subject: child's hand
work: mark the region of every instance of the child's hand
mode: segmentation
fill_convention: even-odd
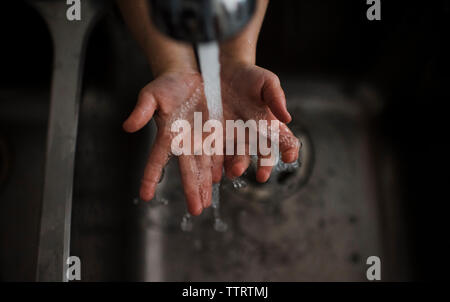
[[[174,135],[171,131],[171,124],[178,119],[183,119],[188,121],[193,125],[194,112],[202,112],[204,119],[208,117],[201,76],[198,72],[168,72],[161,75],[142,89],[140,93],[137,105],[127,120],[123,123],[123,128],[128,132],[136,132],[146,125],[154,115],[158,130],[157,135],[146,166],[140,190],[140,197],[144,200],[149,201],[154,197],[155,191],[163,170],[171,155],[171,145]],[[189,156],[181,155],[178,159],[184,191],[189,212],[193,215],[200,215],[203,209],[211,205],[212,185],[213,179],[216,183],[221,180],[223,163],[215,157],[214,162],[210,156],[203,155]]]
[[[225,120],[244,120],[242,121],[254,120],[258,123],[261,120],[267,120],[269,125],[271,120],[280,120],[279,146],[283,161],[289,163],[297,160],[300,147],[299,141],[284,123],[291,122],[291,117],[287,110],[285,96],[278,77],[270,71],[251,64],[237,63],[227,61],[222,63],[222,91],[224,114]],[[228,177],[233,178],[241,176],[250,164],[250,155],[225,156],[225,170]],[[257,181],[262,182],[266,182],[270,176],[272,166],[261,166],[258,161]]]

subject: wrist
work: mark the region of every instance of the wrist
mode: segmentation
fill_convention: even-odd
[[[229,44],[225,44],[221,46],[220,58],[221,64],[237,64],[256,65],[256,48],[247,45],[247,47],[244,45],[237,47],[235,43]]]
[[[145,51],[153,76],[156,77],[164,73],[171,72],[198,72],[197,64],[192,46],[163,38],[158,39],[158,43],[152,42],[146,44]]]
[[[165,73],[174,72],[187,72],[191,73],[198,72],[198,68],[194,56],[180,55],[176,57],[171,57],[163,56],[165,57],[151,55],[148,59],[150,68],[154,77],[157,77]]]
[[[150,67],[154,78],[156,78],[164,74],[171,73],[197,73],[199,72],[197,66],[193,66],[189,64],[180,63],[176,62],[168,62],[164,64],[158,63],[157,64],[150,62]]]

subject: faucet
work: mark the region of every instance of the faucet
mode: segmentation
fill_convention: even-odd
[[[150,12],[155,26],[162,32],[175,39],[195,44],[216,41],[222,41],[231,38],[242,30],[248,23],[252,17],[256,6],[256,0],[149,0],[150,6]]]

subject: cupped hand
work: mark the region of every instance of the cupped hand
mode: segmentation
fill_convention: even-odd
[[[148,160],[141,183],[140,195],[142,199],[147,201],[152,200],[163,169],[172,155],[171,150],[172,141],[175,135],[171,130],[172,123],[180,119],[186,120],[193,126],[194,112],[202,112],[205,121],[208,116],[201,75],[197,72],[168,72],[160,76],[141,90],[136,107],[122,126],[128,132],[135,132],[143,128],[154,116],[158,128],[157,135]],[[286,125],[291,119],[286,107],[286,102],[284,94],[277,76],[269,71],[254,65],[244,64],[226,64],[222,70],[222,91],[224,120],[255,120],[280,121],[279,146],[283,161],[290,162],[297,160],[300,146],[299,140],[295,137]],[[178,159],[184,191],[189,212],[193,215],[200,215],[203,209],[211,206],[212,183],[221,181],[223,165],[229,178],[237,177],[243,174],[251,162],[250,156],[247,151],[245,155],[226,156],[223,164],[223,156],[191,155],[180,155]],[[259,163],[264,156],[259,156],[257,176],[257,181],[266,182],[270,176],[272,166],[264,166]]]
[[[141,129],[154,117],[158,128],[156,138],[149,156],[141,183],[140,194],[141,200],[150,201],[154,197],[156,188],[161,176],[163,169],[172,155],[171,150],[172,139],[176,136],[171,130],[172,123],[180,119],[186,120],[193,125],[194,112],[202,112],[204,119],[208,117],[201,75],[197,72],[184,72],[168,72],[161,75],[142,89],[139,95],[137,104],[133,111],[123,125],[124,130],[131,133]],[[179,167],[188,209],[192,215],[200,215],[203,209],[211,206],[212,182],[219,182],[222,176],[223,158],[216,156],[212,157],[204,155],[182,155],[178,156]]]
[[[252,64],[227,62],[222,62],[222,92],[224,115],[224,119],[229,120],[242,120],[245,122],[249,120],[254,120],[258,123],[259,120],[267,120],[269,125],[272,120],[277,120],[280,122],[279,127],[279,150],[282,156],[282,160],[287,163],[297,161],[300,147],[300,142],[285,124],[291,122],[291,117],[286,106],[286,98],[278,77],[273,73],[267,70]],[[224,165],[227,177],[232,178],[241,176],[249,166],[251,159],[248,153],[248,144],[245,155],[226,156]],[[269,179],[273,165],[265,166],[260,164],[263,156],[259,156],[257,172],[256,177],[258,182],[265,182]]]

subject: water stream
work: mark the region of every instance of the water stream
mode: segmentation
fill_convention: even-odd
[[[210,119],[221,121],[223,120],[223,114],[221,90],[220,69],[220,62],[219,58],[220,52],[218,42],[201,43],[197,47],[199,62],[204,84],[204,90]],[[222,219],[220,213],[220,184],[213,184],[212,203],[214,222],[214,229],[219,232],[223,232],[227,230],[227,224]],[[188,231],[192,230],[192,223],[190,215],[188,213],[182,218],[181,229],[184,231]]]
[[[209,119],[215,119],[221,121],[223,117],[220,74],[219,47],[218,42],[210,42],[208,43],[203,43],[198,45],[198,54],[200,67],[204,83],[204,88],[209,114]]]

